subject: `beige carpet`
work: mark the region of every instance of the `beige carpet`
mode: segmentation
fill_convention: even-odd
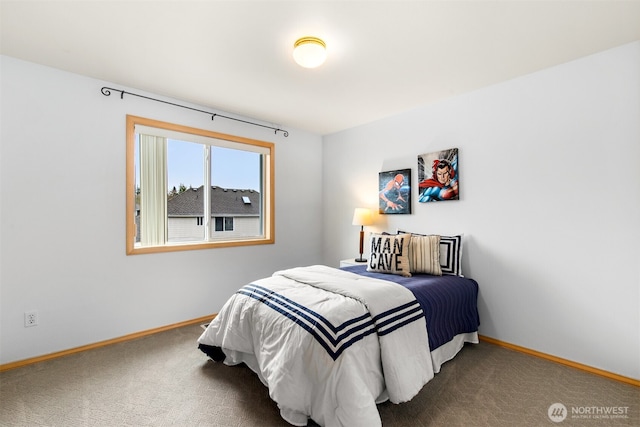
[[[247,367],[231,367],[209,361],[197,348],[196,340],[202,331],[201,326],[194,325],[111,346],[0,373],[0,426],[225,426],[289,426],[280,417],[275,403],[269,399],[267,390]],[[640,388],[621,383],[489,344],[481,343],[465,347],[455,359],[445,364],[441,372],[410,402],[399,405],[387,403],[378,405],[384,426],[422,427],[427,426],[640,426]],[[553,403],[562,403],[569,412],[563,422],[552,422],[547,412]],[[603,412],[618,411],[615,419]]]

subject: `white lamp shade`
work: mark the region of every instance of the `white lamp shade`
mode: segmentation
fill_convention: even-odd
[[[354,212],[353,220],[352,224],[360,226],[367,226],[373,224],[373,220],[370,209],[364,208],[356,208]]]
[[[294,44],[293,58],[301,66],[307,68],[314,68],[320,66],[326,60],[326,45],[322,40],[315,37],[304,37],[297,40]]]

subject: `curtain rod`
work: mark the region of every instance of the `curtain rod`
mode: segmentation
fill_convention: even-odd
[[[211,120],[215,120],[215,117],[220,117],[240,122],[273,130],[275,134],[282,132],[285,137],[289,137],[289,132],[285,130],[248,121],[223,115],[217,113],[213,113],[182,105],[134,93],[125,91],[124,90],[107,87],[101,87],[101,93],[106,96],[111,96],[111,91],[120,92],[120,98],[123,99],[125,93],[126,94],[142,98],[158,102],[199,112],[211,115]]]

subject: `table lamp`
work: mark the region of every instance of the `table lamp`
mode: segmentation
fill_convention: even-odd
[[[368,260],[363,258],[364,240],[364,226],[372,225],[372,218],[371,211],[366,208],[356,208],[354,212],[353,220],[352,224],[357,225],[361,227],[359,239],[359,250],[360,256],[354,260],[357,262],[365,262]]]

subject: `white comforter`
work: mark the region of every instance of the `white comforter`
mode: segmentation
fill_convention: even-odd
[[[370,278],[324,266],[310,266],[276,272],[272,277],[258,280],[244,287],[232,296],[198,340],[202,344],[221,347],[226,355],[225,364],[246,363],[269,389],[270,396],[278,404],[283,418],[293,425],[305,426],[309,416],[322,426],[380,426],[381,421],[375,404],[390,399],[394,404],[410,400],[434,375],[429,349],[424,316],[412,293],[404,287],[391,282]]]

